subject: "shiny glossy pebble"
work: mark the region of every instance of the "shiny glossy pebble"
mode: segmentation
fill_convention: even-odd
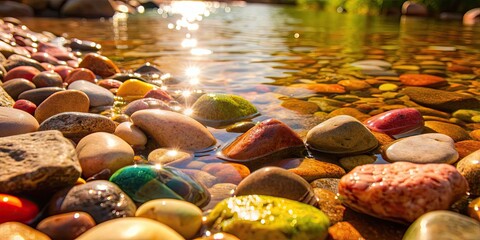
[[[32,221],[36,217],[39,212],[39,210],[36,204],[24,198],[18,197],[12,195],[6,194],[0,194],[0,223],[11,222],[15,221],[16,222],[28,223]]]
[[[402,108],[388,111],[374,116],[366,120],[365,125],[373,131],[385,133],[391,136],[405,135],[412,132],[416,130],[421,130],[424,125],[424,121],[421,113],[417,109],[413,108]]]
[[[86,231],[96,225],[94,220],[88,213],[82,212],[70,212],[68,213],[60,214],[48,217],[44,219],[38,224],[36,228],[40,231],[46,234],[54,240],[72,240],[79,236]]]

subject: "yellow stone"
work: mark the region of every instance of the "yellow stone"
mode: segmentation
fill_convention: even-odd
[[[125,98],[141,98],[149,91],[157,88],[157,86],[139,80],[131,79],[130,79],[121,84],[119,88],[118,87],[117,96],[119,96]]]
[[[383,84],[379,86],[379,90],[384,91],[394,91],[398,90],[398,86],[395,84],[390,83],[387,83]]]

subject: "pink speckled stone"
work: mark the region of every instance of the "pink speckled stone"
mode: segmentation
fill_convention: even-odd
[[[392,164],[370,164],[357,167],[341,178],[339,185],[339,193],[344,201],[344,203],[353,209],[376,217],[401,222],[412,222],[425,213],[435,210],[447,210],[457,199],[465,194],[468,188],[468,184],[465,178],[452,165],[446,164],[417,164],[406,162],[397,162]]]

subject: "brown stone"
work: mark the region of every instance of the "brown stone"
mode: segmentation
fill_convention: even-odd
[[[0,86],[0,107],[12,107],[15,102],[9,94]]]
[[[20,134],[28,133],[37,131],[39,125],[37,121],[33,116],[28,113],[24,111],[13,108],[7,107],[0,107],[0,137],[10,136]]]
[[[446,80],[444,78],[432,75],[426,74],[404,74],[399,77],[401,82],[405,85],[408,86],[431,87],[436,87],[448,84]]]
[[[35,118],[41,123],[48,118],[59,113],[66,112],[83,112],[87,113],[89,110],[89,105],[90,105],[88,96],[84,93],[76,90],[66,90],[64,91],[56,92],[43,101],[37,108],[35,114]]]
[[[48,217],[44,219],[38,224],[36,228],[40,231],[46,234],[54,240],[72,240],[79,236],[86,231],[96,225],[95,221],[88,213],[82,212],[72,212],[68,213],[60,214]]]
[[[295,87],[304,88],[313,91],[317,93],[324,93],[329,94],[329,93],[333,94],[334,93],[338,94],[342,94],[346,92],[346,88],[338,84],[329,84],[317,83],[315,84],[294,84],[289,86],[291,87]]]
[[[89,69],[96,74],[104,78],[108,77],[120,72],[119,68],[109,59],[107,57],[94,53],[90,53],[86,55],[85,56],[78,66],[81,68],[85,68]]]
[[[0,224],[0,235],[2,240],[20,240],[18,239],[25,240],[52,240],[47,235],[39,231],[32,228],[25,224],[17,222],[8,222]]]
[[[355,108],[346,107],[344,108],[340,108],[335,110],[331,112],[327,115],[327,118],[330,118],[341,115],[348,115],[353,117],[362,122],[370,117],[370,115],[364,113]]]
[[[292,99],[284,101],[281,105],[281,106],[290,110],[292,110],[301,114],[312,114],[319,110],[317,104],[310,102],[301,100],[293,99]]]
[[[328,238],[330,240],[363,240],[365,239],[350,223],[346,222],[338,222],[332,225],[328,230],[329,235]]]
[[[472,96],[467,95],[458,93],[435,89],[420,87],[407,87],[401,92],[408,96],[411,100],[423,106],[445,111],[451,112],[462,109],[475,109],[480,108],[480,101]]]
[[[82,80],[90,82],[95,83],[96,76],[95,75],[91,70],[84,68],[77,68],[70,71],[69,72],[66,76],[64,80],[65,83],[70,84],[78,80]]]
[[[474,152],[480,149],[480,141],[470,140],[463,140],[465,141],[460,141],[455,143],[455,147],[457,151],[459,154],[459,159],[461,159]]]
[[[345,170],[339,166],[331,163],[325,162],[311,158],[307,158],[303,159],[299,158],[295,158],[289,159],[282,160],[275,165],[286,169],[300,176],[309,182],[322,178],[340,178],[345,174]]]
[[[332,225],[343,220],[343,215],[346,210],[346,207],[342,205],[341,201],[337,198],[335,193],[325,189],[319,188],[313,188],[315,195],[318,199],[318,208],[324,212],[328,217]]]
[[[246,177],[250,174],[250,170],[244,165],[235,163],[212,163],[205,166],[201,170],[206,172],[216,177],[218,183],[227,183],[238,184]]]
[[[113,1],[105,0],[98,0],[94,1],[88,0],[69,0],[62,6],[61,11],[61,15],[67,17],[87,17],[91,18],[106,17],[111,17],[115,14],[115,10],[114,6]]]
[[[19,95],[23,92],[28,90],[35,89],[36,87],[32,82],[26,79],[20,78],[16,78],[18,79],[13,79],[4,83],[1,87],[14,99],[17,99]]]
[[[458,125],[444,122],[436,121],[426,121],[425,124],[425,128],[424,132],[428,133],[431,132],[441,133],[446,135],[450,137],[456,142],[466,140],[470,140],[471,138],[468,132]]]

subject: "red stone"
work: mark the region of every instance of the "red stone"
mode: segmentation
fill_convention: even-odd
[[[146,98],[153,98],[161,100],[165,102],[168,102],[173,100],[173,98],[165,91],[161,89],[153,89],[146,93],[143,97]]]
[[[113,79],[103,79],[105,80],[100,80],[97,84],[102,87],[107,88],[105,89],[119,88],[122,83],[123,82]]]
[[[31,114],[31,115],[35,115],[34,114],[37,107],[34,103],[28,100],[23,99],[19,99],[21,100],[18,100],[14,103],[13,108],[17,109],[22,110]]]
[[[420,128],[424,126],[424,121],[421,113],[417,109],[411,108],[404,108],[402,109],[397,109],[388,111],[374,116],[366,120],[365,124],[370,130],[387,134],[391,136],[403,134],[413,131]]]
[[[63,81],[69,84],[70,84],[75,81],[80,80],[84,80],[90,82],[95,83],[95,81],[96,77],[94,73],[88,69],[84,68],[76,68],[78,69],[73,69],[67,76]]]
[[[6,194],[0,194],[0,224],[3,223],[13,221],[17,222],[28,223],[36,217],[39,212],[39,210],[36,204],[26,199]]]
[[[41,63],[47,63],[55,65],[57,65],[59,64],[59,60],[56,58],[45,52],[36,52],[31,55],[31,58]]]
[[[455,72],[465,74],[471,74],[473,73],[473,69],[470,67],[461,65],[453,64],[449,66],[448,66],[447,70],[453,72]]]
[[[65,82],[65,78],[66,79],[68,74],[73,70],[73,68],[68,66],[55,66],[54,71],[60,75]]]
[[[89,69],[96,74],[104,78],[108,77],[120,72],[119,68],[109,59],[107,57],[94,53],[90,53],[86,55],[85,56],[81,62],[80,61],[79,67]]]
[[[287,148],[304,146],[302,139],[293,130],[283,123],[275,119],[268,119],[255,126],[240,136],[221,152],[228,158],[239,160],[248,160],[267,155]]]
[[[44,63],[40,63],[44,69],[46,69],[48,71],[54,70],[55,66],[51,64],[43,62]]]
[[[31,81],[35,75],[36,75],[41,72],[37,69],[33,67],[29,66],[19,66],[17,67],[16,67],[7,72],[7,73],[4,77],[3,81],[5,82],[12,79],[19,78],[23,78]]]
[[[433,87],[445,85],[447,84],[447,82],[444,78],[432,75],[424,74],[404,74],[399,77],[399,78],[402,83],[403,84],[407,86],[412,86],[429,87]]]

